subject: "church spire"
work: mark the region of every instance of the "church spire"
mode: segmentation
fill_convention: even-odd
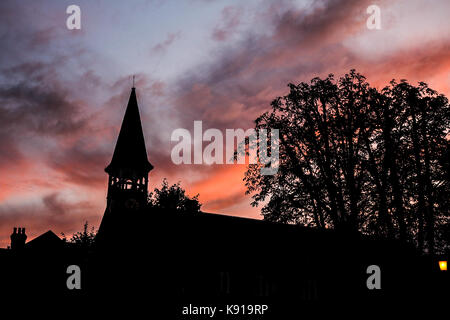
[[[108,234],[113,237],[119,233],[123,226],[124,221],[135,213],[145,209],[147,203],[148,189],[148,172],[154,168],[148,160],[145,143],[136,96],[135,88],[133,86],[114,152],[111,162],[105,169],[109,176],[108,185],[107,204],[106,209],[99,228],[97,239],[105,239]]]
[[[138,175],[147,174],[153,167],[148,160],[144,137],[140,117],[134,85],[133,86],[127,107],[111,162],[105,169],[108,174],[116,176],[121,175],[120,172],[126,173],[130,171]]]

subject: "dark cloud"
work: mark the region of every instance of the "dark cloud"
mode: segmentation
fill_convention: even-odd
[[[38,134],[60,135],[73,134],[82,129],[86,126],[86,121],[80,113],[77,105],[70,101],[62,88],[49,88],[48,85],[33,85],[28,80],[9,87],[0,87],[0,103],[2,106],[2,113],[6,115],[2,120],[3,127],[7,125],[6,122],[27,131],[33,131]]]
[[[174,104],[180,112],[180,118],[187,127],[194,120],[204,120],[208,126],[221,129],[252,126],[255,118],[269,108],[270,102],[277,96],[286,93],[288,83],[293,82],[308,81],[315,76],[325,76],[330,73],[341,74],[353,68],[369,73],[371,69],[377,68],[377,64],[386,65],[390,61],[375,61],[367,59],[363,56],[356,56],[354,52],[342,43],[346,40],[367,31],[365,24],[367,18],[366,7],[374,2],[366,0],[326,0],[314,2],[311,6],[299,9],[289,1],[270,2],[255,19],[255,25],[262,24],[270,31],[263,33],[257,33],[251,30],[246,35],[242,35],[243,40],[232,46],[223,46],[216,50],[214,62],[207,64],[203,64],[187,73],[179,80]],[[386,2],[376,1],[381,6]],[[397,59],[400,63],[402,54]]]
[[[67,148],[61,153],[48,156],[47,162],[48,166],[63,176],[65,181],[71,183],[80,185],[89,188],[98,188],[106,185],[107,177],[104,169],[110,160],[111,156],[109,151],[104,151],[101,149],[89,149],[79,145],[72,146],[74,147]]]
[[[41,62],[30,62],[2,70],[2,74],[9,82],[4,81],[0,86],[0,171],[9,170],[22,161],[33,159],[34,164],[39,165],[40,160],[46,157],[46,153],[52,154],[63,154],[67,139],[72,139],[89,129],[89,119],[81,108],[82,102],[71,100],[69,91],[57,81],[56,72],[53,65]],[[40,154],[32,153],[35,149],[40,150]],[[46,167],[45,162],[40,165]]]
[[[55,192],[43,197],[42,201],[45,207],[51,215],[64,215],[66,212],[66,205],[58,198],[59,194]]]

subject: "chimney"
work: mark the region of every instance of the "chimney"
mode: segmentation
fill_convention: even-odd
[[[14,227],[13,232],[10,237],[11,241],[11,246],[10,246],[12,250],[20,250],[24,248],[27,237],[25,233],[25,228],[18,228]]]

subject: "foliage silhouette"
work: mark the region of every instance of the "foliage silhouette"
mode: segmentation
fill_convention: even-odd
[[[336,81],[331,73],[326,79],[315,78],[309,83],[289,84],[290,92],[286,96],[276,98],[271,105],[273,109],[257,118],[255,129],[280,128],[280,168],[275,176],[262,176],[259,172],[260,165],[249,165],[244,178],[248,194],[252,194],[254,207],[263,203],[262,214],[266,220],[315,226],[319,228],[333,228],[370,234],[388,238],[396,238],[416,244],[419,249],[432,253],[436,249],[442,251],[449,248],[448,230],[450,223],[448,195],[450,191],[448,158],[449,150],[449,127],[450,111],[448,99],[421,82],[416,87],[404,80],[392,82],[380,91],[370,86],[363,75],[353,70]]]
[[[200,211],[201,205],[198,199],[199,195],[198,194],[191,198],[185,194],[185,190],[181,187],[179,182],[170,186],[169,185],[167,179],[163,179],[162,185],[160,189],[156,188],[155,187],[154,191],[149,193],[148,200],[148,204],[149,208],[153,208],[166,210],[174,212],[183,213],[199,213]]]
[[[70,239],[66,239],[65,233],[61,233],[62,236],[64,241],[65,241],[81,248],[91,248],[95,243],[95,238],[97,233],[94,227],[89,228],[88,222],[87,220],[83,226],[83,230],[78,232],[74,233]]]

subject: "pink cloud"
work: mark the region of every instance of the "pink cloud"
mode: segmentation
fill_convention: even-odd
[[[151,51],[155,53],[165,53],[165,52],[176,40],[180,38],[181,34],[181,32],[176,32],[178,33],[169,33],[164,41],[161,42],[152,47]]]
[[[236,31],[240,23],[242,15],[242,8],[230,6],[227,6],[222,10],[221,15],[221,20],[219,24],[215,27],[212,34],[212,38],[217,41],[225,41],[229,39]]]

